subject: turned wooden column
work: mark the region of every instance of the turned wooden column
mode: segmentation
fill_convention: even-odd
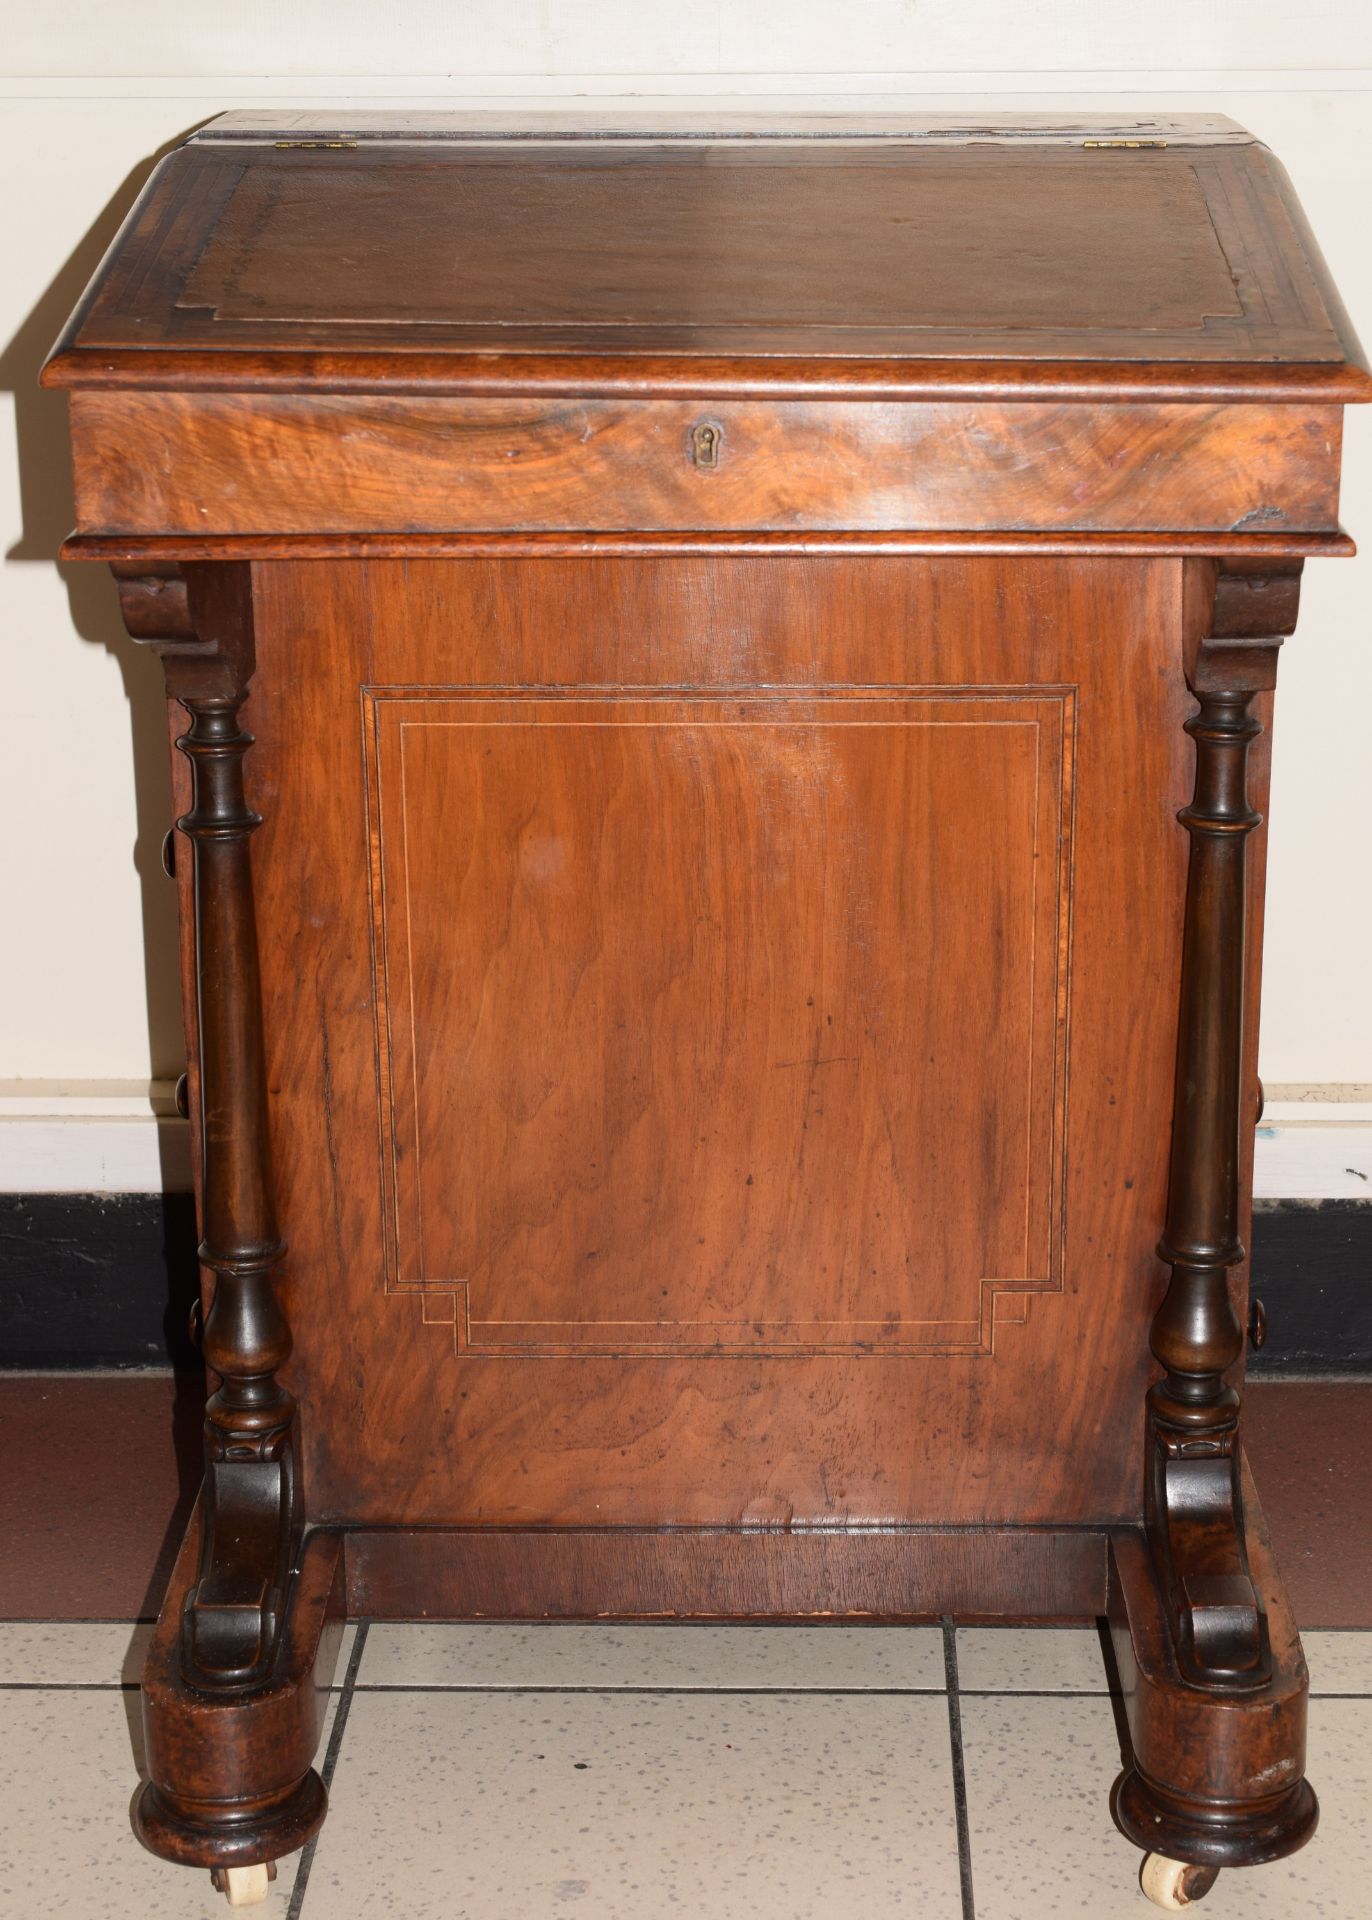
[[[1283,636],[1295,629],[1300,561],[1189,562],[1186,572],[1186,676],[1199,708],[1186,724],[1196,752],[1194,795],[1178,816],[1191,839],[1179,1012],[1169,1203],[1160,1253],[1171,1265],[1171,1280],[1151,1327],[1151,1350],[1164,1371],[1148,1395],[1144,1538],[1121,1533],[1112,1540],[1108,1612],[1130,1730],[1130,1761],[1112,1802],[1119,1826],[1151,1857],[1144,1883],[1199,1899],[1221,1869],[1277,1860],[1307,1842],[1318,1821],[1318,1803],[1304,1775],[1308,1678],[1296,1631],[1259,1519],[1245,1513],[1240,1394],[1232,1376],[1244,1348],[1233,1275],[1242,1262],[1247,1127],[1256,1119],[1253,1032],[1244,990],[1255,969],[1248,949],[1254,833],[1261,821],[1249,795],[1249,764]]]
[[[276,1291],[283,1251],[272,1196],[259,972],[250,844],[260,819],[247,802],[243,767],[253,740],[240,721],[254,665],[250,567],[235,565],[187,568],[184,584],[174,571],[119,570],[126,622],[137,637],[151,640],[163,657],[169,694],[183,705],[191,723],[177,743],[191,767],[192,805],[176,824],[193,847],[194,934],[198,1061],[202,1266],[212,1278],[203,1334],[203,1355],[219,1381],[207,1404],[205,1516],[199,1575],[185,1603],[182,1655],[188,1681],[201,1688],[246,1689],[263,1682],[271,1668],[299,1526],[294,1444],[295,1406],[276,1376],[291,1351],[290,1329]]]
[[[295,1403],[275,1376],[291,1351],[290,1332],[277,1290],[284,1252],[273,1201],[251,845],[260,818],[249,804],[245,779],[252,739],[241,718],[255,666],[250,566],[144,563],[115,565],[126,626],[163,658],[169,696],[183,707],[190,723],[177,742],[191,769],[191,804],[177,824],[193,849],[193,874],[181,902],[193,935],[192,993],[187,1011],[193,1132],[201,1151],[197,1182],[207,1300],[202,1349],[218,1381],[205,1409],[205,1482],[148,1656],[142,1687],[147,1776],[135,1807],[135,1827],[146,1846],[167,1859],[209,1867],[236,1904],[266,1889],[271,1862],[305,1844],[326,1816],[327,1797],[313,1760],[342,1628],[344,1605],[341,1543],[323,1530],[303,1541]]]
[[[1200,708],[1185,724],[1196,745],[1194,798],[1178,815],[1191,840],[1185,919],[1168,1211],[1159,1255],[1171,1265],[1171,1282],[1152,1324],[1150,1346],[1165,1373],[1148,1394],[1147,1518],[1182,1675],[1192,1684],[1234,1692],[1265,1685],[1272,1675],[1266,1612],[1248,1566],[1241,1492],[1239,1394],[1225,1376],[1243,1354],[1244,1331],[1233,1303],[1229,1273],[1246,1258],[1239,1230],[1242,1146],[1249,837],[1261,821],[1248,794],[1248,750],[1263,728],[1253,711],[1254,696],[1275,686],[1278,633],[1250,638],[1243,625],[1267,612],[1278,631],[1294,623],[1296,567],[1277,574],[1215,575],[1205,632],[1190,646],[1186,677]]]

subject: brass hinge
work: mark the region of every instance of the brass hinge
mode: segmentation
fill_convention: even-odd
[[[277,149],[309,149],[348,150],[355,149],[358,145],[357,140],[333,140],[329,141],[309,140],[280,140],[273,143]]]
[[[1165,149],[1168,145],[1167,140],[1148,138],[1112,138],[1108,139],[1086,139],[1081,143],[1085,149]]]

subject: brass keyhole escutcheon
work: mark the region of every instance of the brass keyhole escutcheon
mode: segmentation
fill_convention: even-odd
[[[703,470],[714,470],[719,466],[723,436],[723,429],[717,422],[705,420],[697,423],[691,431],[690,440],[691,459],[697,468]]]

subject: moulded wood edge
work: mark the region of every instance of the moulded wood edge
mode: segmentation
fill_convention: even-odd
[[[754,532],[715,531],[597,532],[358,533],[288,534],[72,533],[60,549],[61,560],[140,563],[210,560],[322,560],[406,558],[641,557],[652,555],[791,555],[817,557],[847,553],[894,557],[980,556],[1035,554],[1052,557],[1351,558],[1358,550],[1352,538],[1341,528],[1327,532],[1235,533],[1208,532],[1082,533],[916,531]]]
[[[236,352],[196,348],[102,348],[75,345],[72,327],[64,333],[40,371],[40,386],[55,389],[413,395],[468,397],[775,399],[1069,401],[1132,404],[1166,398],[1204,403],[1372,403],[1372,376],[1341,307],[1338,316],[1356,352],[1344,362],[1196,363],[910,359],[866,360],[633,355],[618,357],[397,350]]]

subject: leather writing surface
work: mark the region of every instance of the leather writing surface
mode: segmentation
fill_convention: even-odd
[[[529,328],[747,327],[784,336],[798,327],[1029,332],[1046,328],[1200,330],[1207,318],[1242,314],[1193,166],[1167,155],[1125,161],[1115,152],[1024,158],[848,151],[819,166],[788,155],[727,146],[640,156],[500,150],[365,169],[351,162],[247,169],[176,305],[211,309],[219,321],[426,324]]]
[[[235,354],[317,349],[411,354],[428,347],[468,352],[805,356],[1303,365],[1346,362],[1346,347],[1286,189],[1261,146],[1176,139],[1137,148],[1001,134],[982,144],[900,138],[636,141],[391,139],[269,142],[221,137],[187,145],[165,162],[76,325],[74,350],[169,347]]]

